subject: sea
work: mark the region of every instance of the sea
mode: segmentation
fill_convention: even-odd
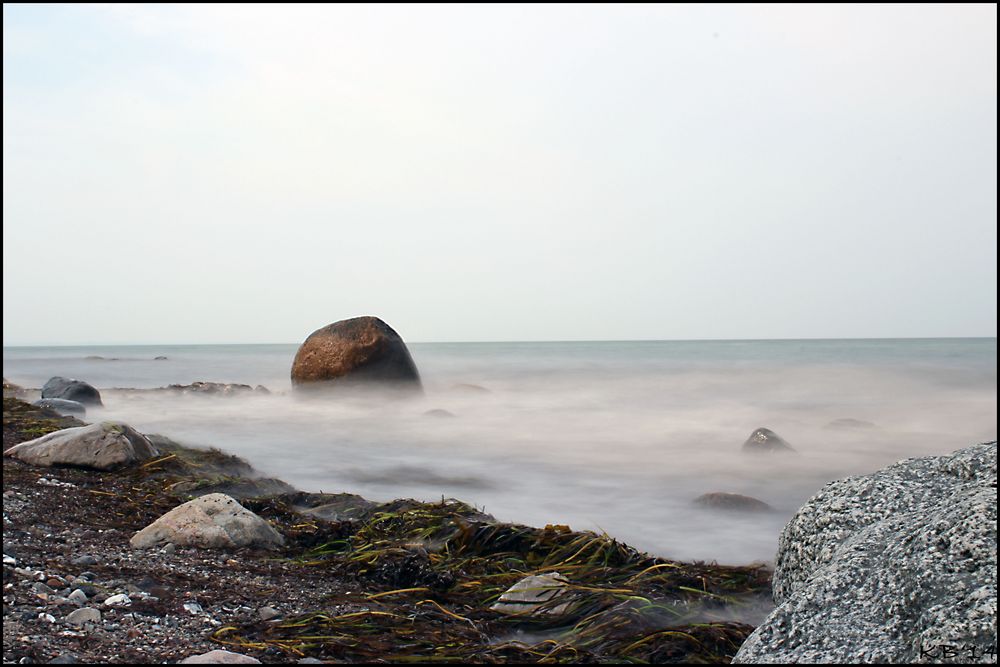
[[[160,433],[191,446],[215,447],[245,458],[264,475],[278,477],[307,492],[352,492],[373,500],[458,498],[503,520],[537,526],[556,524],[601,532],[660,557],[731,564],[772,563],[782,528],[802,504],[831,480],[869,473],[904,458],[944,454],[997,436],[997,338],[937,339],[411,343],[409,347],[423,380],[423,394],[404,398],[373,393],[304,398],[292,390],[289,374],[297,344],[44,347],[4,347],[3,377],[26,387],[38,387],[55,374],[85,380],[102,390],[106,407],[89,409],[86,421],[120,419],[147,433]],[[262,385],[270,391],[226,397],[114,389],[151,388],[198,381]],[[739,493],[768,503],[772,512],[740,513],[701,508],[693,499],[708,492]],[[771,428],[797,451],[755,456],[741,451],[742,443],[759,427]]]

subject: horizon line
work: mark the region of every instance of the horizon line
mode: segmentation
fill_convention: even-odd
[[[421,340],[403,341],[407,344],[519,344],[595,343],[714,342],[757,342],[836,341],[934,340],[995,340],[997,336],[902,336],[832,337],[749,338],[683,338],[590,339],[512,340]],[[179,343],[158,342],[160,343],[69,343],[47,344],[3,344],[3,348],[72,347],[168,347],[191,346],[242,346],[283,345],[301,345],[301,342],[270,342],[236,343],[205,342],[197,343],[187,342]]]

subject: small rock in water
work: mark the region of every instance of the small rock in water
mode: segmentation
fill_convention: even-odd
[[[747,452],[765,452],[769,453],[781,451],[793,452],[797,451],[792,447],[782,438],[768,428],[761,427],[755,430],[744,443],[742,447],[742,451]]]
[[[452,418],[456,416],[455,414],[447,410],[441,409],[433,409],[422,413],[426,416],[436,417],[441,418]]]
[[[259,660],[245,655],[223,650],[214,650],[207,653],[191,656],[181,661],[180,664],[261,664]]]
[[[773,510],[771,506],[764,502],[751,497],[739,494],[719,492],[711,492],[695,498],[694,503],[710,509],[749,512],[769,512]]]

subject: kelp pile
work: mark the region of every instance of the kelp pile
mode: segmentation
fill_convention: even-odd
[[[732,621],[744,600],[769,593],[768,571],[762,566],[729,567],[700,563],[678,563],[650,557],[606,535],[571,531],[565,526],[532,527],[500,523],[459,501],[447,500],[437,503],[398,501],[373,508],[363,521],[337,522],[341,537],[303,550],[298,559],[304,567],[328,569],[331,576],[353,578],[368,594],[362,605],[356,599],[330,600],[328,607],[281,623],[219,629],[213,639],[229,646],[276,651],[291,657],[308,656],[354,662],[727,662],[753,627]],[[489,609],[502,593],[525,576],[555,572],[569,582],[564,594],[530,614],[504,615]],[[248,501],[247,506],[266,517],[284,513],[280,499]],[[332,526],[318,519],[305,526],[321,534],[333,534]],[[568,611],[557,615],[545,612],[568,601]]]

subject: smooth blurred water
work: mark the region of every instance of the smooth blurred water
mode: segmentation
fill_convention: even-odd
[[[410,344],[424,382],[424,397],[401,401],[372,395],[306,400],[292,394],[288,373],[297,345],[4,348],[4,378],[36,388],[54,374],[85,379],[103,390],[107,408],[89,412],[88,420],[113,418],[193,444],[216,446],[244,457],[261,470],[309,491],[350,491],[372,499],[456,497],[482,507],[501,519],[533,524],[566,523],[578,529],[598,529],[660,556],[736,563],[772,559],[781,528],[796,509],[828,480],[871,471],[908,456],[940,454],[996,437],[996,339],[956,339]],[[233,398],[110,391],[113,387],[149,388],[199,380],[264,384],[274,393]],[[768,515],[733,515],[695,508],[691,499],[711,490],[744,493],[768,502],[778,510]],[[759,425],[774,429],[799,451],[799,455],[758,457],[741,454],[741,443]],[[827,423],[844,417],[874,422],[876,429],[830,430]],[[450,411],[455,417],[426,415],[432,408]]]

